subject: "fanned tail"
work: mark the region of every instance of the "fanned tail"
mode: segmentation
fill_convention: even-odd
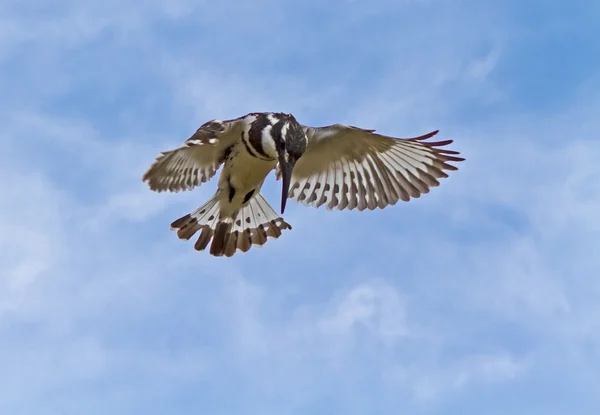
[[[210,254],[216,256],[225,256],[230,257],[238,251],[246,252],[253,246],[263,246],[269,238],[277,240],[284,230],[293,228],[277,214],[260,193],[252,197],[247,205],[239,210],[235,217],[219,218],[219,201],[216,194],[206,203],[195,211],[178,219],[171,224],[171,229],[176,231],[180,239],[188,240],[200,230],[200,235],[194,246],[197,251],[205,250],[211,240]]]

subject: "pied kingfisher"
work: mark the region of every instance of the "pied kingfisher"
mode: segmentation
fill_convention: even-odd
[[[327,209],[372,210],[416,198],[439,185],[438,178],[449,177],[443,170],[458,170],[448,162],[462,162],[458,152],[440,148],[449,144],[452,140],[433,142],[426,140],[437,134],[437,130],[418,137],[401,139],[377,134],[373,131],[341,124],[316,128],[300,125],[292,114],[263,112],[248,114],[238,118],[224,121],[214,120],[205,123],[179,147],[159,154],[142,178],[154,192],[189,190],[210,180],[223,165],[218,181],[218,189],[211,199],[193,212],[174,221],[171,226],[180,239],[187,240],[201,230],[194,247],[198,251],[205,250],[212,238],[210,253],[215,256],[232,256],[237,251],[247,252],[253,245],[262,246],[269,237],[275,239],[291,226],[278,215],[259,192],[268,173],[275,169],[277,180],[282,179],[281,215],[289,198],[315,208],[325,204]]]

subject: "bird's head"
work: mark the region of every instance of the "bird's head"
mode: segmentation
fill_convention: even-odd
[[[289,191],[293,169],[297,161],[301,158],[305,151],[307,146],[307,137],[302,127],[291,114],[285,114],[282,119],[283,125],[281,129],[281,134],[278,141],[277,149],[280,168],[282,179],[282,190],[281,213],[282,215],[284,212]]]

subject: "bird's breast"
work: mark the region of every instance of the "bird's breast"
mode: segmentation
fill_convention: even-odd
[[[232,157],[226,161],[222,174],[238,192],[243,193],[254,189],[262,183],[266,176],[277,164],[277,160],[265,160],[254,157],[245,151],[240,151]]]

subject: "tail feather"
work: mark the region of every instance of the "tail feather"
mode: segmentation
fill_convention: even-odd
[[[243,252],[247,252],[250,248],[253,242],[252,241],[249,233],[245,231],[241,232],[243,233],[238,234],[238,241],[237,245],[239,249]],[[248,205],[248,209],[242,209],[239,214],[239,218],[240,224],[246,223],[246,218],[251,216],[251,205]],[[237,224],[237,219],[236,222]]]
[[[201,229],[201,234],[195,245],[195,249],[200,250],[205,249],[208,243],[214,234],[216,226],[219,221],[219,206],[217,197],[214,197],[195,211],[178,219],[171,224],[171,229],[176,230],[179,238],[184,240],[188,240]]]
[[[230,218],[226,218],[228,220],[219,222],[216,226],[210,250],[210,254],[216,256],[222,256],[223,254],[227,254],[228,242],[232,234],[232,230],[233,224]],[[231,256],[235,251],[234,252],[226,256]]]
[[[262,245],[267,242],[267,237],[263,232],[259,232],[257,221],[261,214],[258,205],[250,204],[248,206],[249,211],[249,215],[246,220],[246,223],[249,223],[250,232],[248,236],[252,244]]]
[[[280,237],[283,230],[291,229],[290,225],[277,214],[260,193],[256,193],[250,200],[248,204],[244,207],[232,218],[219,218],[219,202],[216,195],[195,211],[171,223],[171,229],[177,230],[178,238],[188,240],[197,232],[202,231],[194,246],[196,250],[201,251],[206,249],[211,240],[210,254],[216,256],[225,256],[230,257],[238,251],[246,252],[253,246],[262,246],[269,238],[276,239]]]

